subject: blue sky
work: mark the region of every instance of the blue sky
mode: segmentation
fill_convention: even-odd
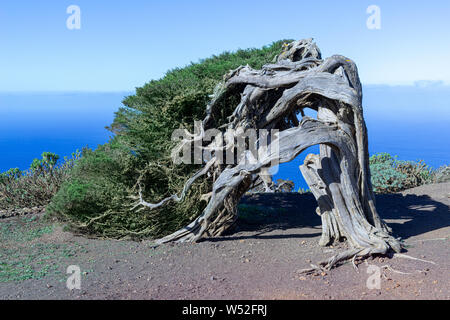
[[[337,53],[345,55],[357,62],[363,84],[411,84],[419,80],[450,82],[450,65],[447,60],[450,53],[450,1],[378,1],[332,1],[270,0],[229,0],[225,1],[207,0],[146,0],[111,1],[89,0],[28,1],[19,0],[0,3],[0,91],[130,91],[150,80],[161,77],[169,69],[228,50],[262,46],[278,39],[314,37],[325,56]],[[66,28],[67,7],[73,4],[81,8],[81,30],[70,30]],[[368,30],[366,8],[373,3],[381,8],[381,30]]]

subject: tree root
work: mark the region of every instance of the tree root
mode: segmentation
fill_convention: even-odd
[[[447,238],[440,238],[424,239],[415,240],[412,242],[418,242],[433,241],[444,241],[449,240],[448,236]]]
[[[311,264],[311,268],[302,269],[297,272],[299,273],[308,274],[316,272],[322,272],[331,270],[332,268],[345,261],[352,260],[353,262],[356,257],[363,257],[371,254],[360,254],[366,249],[350,249],[343,252],[337,254],[327,259],[322,261],[317,264]]]
[[[316,264],[311,264],[311,268],[307,268],[298,270],[298,273],[309,274],[317,272],[323,272],[331,270],[334,267],[341,263],[351,261],[352,265],[355,270],[359,270],[355,262],[356,258],[360,258],[364,259],[375,254],[379,255],[381,252],[373,252],[370,247],[365,249],[350,249],[343,252],[335,255],[327,259]],[[394,257],[419,261],[427,263],[436,264],[435,262],[427,260],[417,258],[407,255],[398,253],[394,253],[393,256]],[[380,268],[386,268],[393,272],[401,274],[413,274],[399,271],[394,269],[388,265],[385,265]],[[418,273],[423,271],[417,270]]]
[[[409,273],[396,270],[391,267],[392,266],[386,265],[384,265],[379,268],[383,269],[387,269],[391,271],[392,272],[399,274],[406,275],[410,275],[414,273]]]
[[[419,261],[427,263],[436,264],[435,262],[421,259],[413,257],[408,255],[397,253],[396,253],[392,256],[394,257],[407,259]]]

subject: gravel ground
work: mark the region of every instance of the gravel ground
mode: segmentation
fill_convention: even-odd
[[[408,249],[403,254],[420,259],[415,260],[393,256],[375,257],[359,263],[357,271],[348,263],[328,272],[309,275],[298,274],[299,270],[345,249],[345,244],[324,248],[318,246],[321,230],[320,219],[315,213],[315,200],[311,194],[262,194],[243,199],[240,206],[240,219],[235,231],[226,236],[194,244],[167,244],[154,248],[151,242],[137,242],[87,239],[64,232],[60,226],[49,226],[40,221],[41,214],[11,217],[0,220],[0,299],[258,299],[450,299],[450,252],[449,248],[450,230],[450,183],[423,186],[397,194],[377,196],[377,207],[380,214],[393,229],[395,235],[404,239]],[[66,270],[69,265],[78,265],[81,270],[81,289],[68,290],[66,286]],[[368,278],[377,274],[367,273],[371,270],[380,271],[380,288],[371,289],[367,287]]]

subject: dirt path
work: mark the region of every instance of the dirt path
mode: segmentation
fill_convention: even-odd
[[[256,195],[241,202],[238,230],[228,236],[195,244],[168,244],[153,249],[150,242],[104,241],[75,237],[58,227],[41,224],[38,215],[0,219],[0,299],[450,299],[450,246],[450,183],[418,187],[399,194],[377,196],[377,206],[380,214],[393,228],[395,235],[402,237],[408,246],[407,255],[436,263],[394,257],[376,258],[360,264],[357,272],[349,263],[327,273],[306,276],[298,274],[298,270],[342,250],[344,246],[324,248],[317,246],[321,231],[319,218],[315,213],[315,200],[311,194],[282,194]],[[66,285],[66,268],[70,265],[79,265],[82,271],[81,290],[67,290]],[[380,289],[367,289],[368,265],[378,266],[381,273]]]

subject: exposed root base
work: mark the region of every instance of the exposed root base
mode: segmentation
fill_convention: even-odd
[[[362,259],[366,259],[372,256],[377,255],[377,256],[381,253],[377,250],[365,249],[350,249],[338,254],[337,254],[326,260],[320,262],[316,264],[311,264],[311,268],[307,268],[299,270],[298,273],[303,274],[310,274],[318,272],[323,272],[328,271],[340,264],[351,261],[353,266],[357,271],[357,266],[355,263],[355,258]],[[426,263],[437,264],[433,261],[416,258],[408,255],[397,253],[393,253],[392,257],[407,259],[418,261]],[[390,270],[395,273],[407,275],[414,274],[396,270],[388,265],[384,265],[380,267]],[[382,253],[380,255],[385,255],[389,252]],[[416,270],[416,272],[423,272],[420,270]]]
[[[363,257],[360,253],[365,249],[350,249],[335,255],[327,259],[316,264],[311,264],[311,268],[302,269],[297,272],[307,274],[318,272],[322,272],[331,270],[332,268],[345,261],[352,260],[358,256]],[[371,254],[367,254],[363,256],[367,256]]]
[[[302,269],[297,272],[307,274],[311,273],[328,271],[337,266],[343,263],[347,262],[351,262],[354,268],[357,270],[357,267],[355,263],[355,259],[366,259],[371,256],[378,255],[383,255],[387,254],[389,250],[382,251],[378,248],[356,248],[354,249],[349,249],[333,256],[316,264],[311,264],[311,268]]]

